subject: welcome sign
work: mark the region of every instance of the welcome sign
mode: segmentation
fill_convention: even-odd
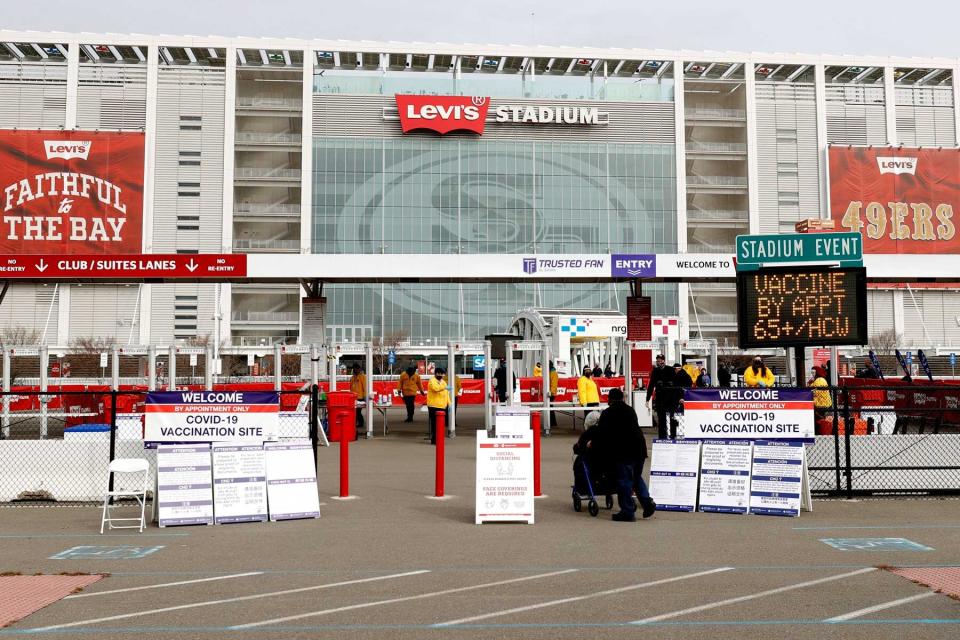
[[[279,418],[279,396],[278,392],[222,391],[175,391],[148,393],[146,401],[144,438],[145,442],[169,443],[214,442],[259,443],[277,438]]]

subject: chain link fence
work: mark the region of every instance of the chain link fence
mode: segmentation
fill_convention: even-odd
[[[806,448],[812,494],[828,497],[847,497],[908,494],[937,495],[960,495],[960,385],[923,386],[914,384],[832,387],[816,391],[830,393],[831,407],[815,410],[815,442]],[[684,438],[684,416],[681,408],[665,413],[668,437]]]
[[[14,391],[0,395],[0,505],[61,506],[100,503],[107,488],[109,462],[117,458],[146,458],[155,471],[156,451],[143,445],[143,418],[147,391],[98,391],[58,392]],[[316,452],[322,409],[316,387],[301,390],[280,392],[279,439],[311,439]]]

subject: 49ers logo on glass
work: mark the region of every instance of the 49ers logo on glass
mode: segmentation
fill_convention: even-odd
[[[140,133],[114,133],[83,131],[0,131],[0,254],[105,254],[140,253],[142,246],[142,216],[144,153],[144,135]]]
[[[464,96],[426,96],[397,94],[395,98],[403,133],[421,129],[433,130],[441,134],[459,130],[471,131],[481,136],[483,132],[489,106],[489,98]]]

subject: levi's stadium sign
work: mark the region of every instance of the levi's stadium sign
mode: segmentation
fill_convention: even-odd
[[[490,97],[416,95],[395,94],[402,133],[423,129],[435,131],[442,135],[454,131],[466,131],[482,135],[490,108]],[[503,104],[495,107],[493,122],[498,123],[573,125],[593,125],[606,124],[608,114],[594,107],[586,107],[575,105],[517,105]]]

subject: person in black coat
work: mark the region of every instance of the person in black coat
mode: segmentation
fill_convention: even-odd
[[[505,364],[505,361],[501,361],[500,365],[494,373],[495,386],[498,402],[502,403],[507,402],[508,397],[507,380],[507,372]],[[514,373],[513,380],[513,388],[516,389],[516,376]]]
[[[615,521],[635,521],[636,504],[633,499],[634,491],[643,509],[643,518],[649,517],[654,513],[656,506],[642,477],[642,471],[647,455],[646,443],[634,409],[624,402],[624,395],[621,389],[611,389],[608,395],[609,406],[601,414],[597,424],[583,433],[578,441],[576,450],[582,452],[590,450],[592,456],[602,467],[616,478],[619,512],[612,515]]]
[[[718,381],[719,387],[730,387],[732,378],[730,370],[726,363],[721,363],[718,369]]]
[[[651,405],[651,396],[653,400],[653,407],[657,415],[658,438],[667,439],[667,414],[673,412],[675,408],[671,391],[669,390],[673,385],[675,374],[673,369],[665,366],[665,357],[662,353],[656,356],[656,364],[651,372],[646,394],[646,403],[648,410]]]

